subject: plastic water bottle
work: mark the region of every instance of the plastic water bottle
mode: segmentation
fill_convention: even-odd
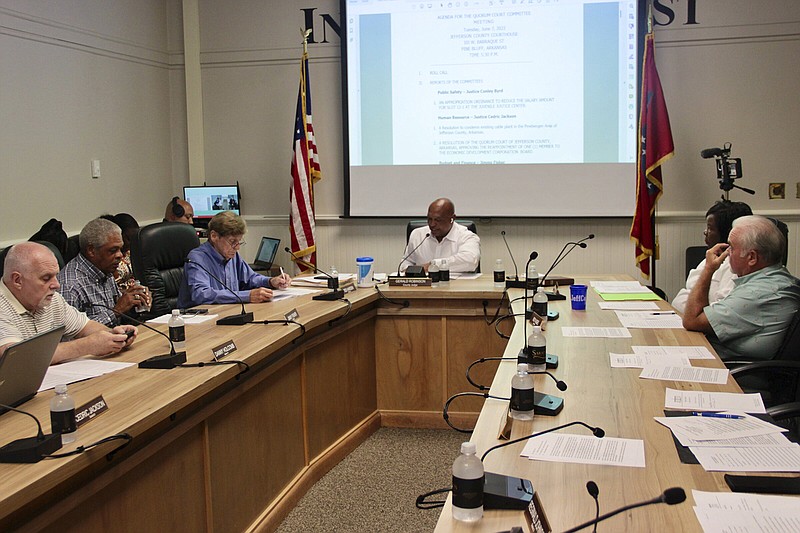
[[[533,298],[533,311],[545,320],[547,319],[548,305],[548,298],[543,286],[539,286],[537,291]]]
[[[452,504],[452,515],[455,520],[473,522],[481,519],[483,515],[483,498],[485,478],[483,463],[476,455],[476,444],[469,442],[464,442],[461,446],[461,453],[453,463],[452,476],[452,487],[453,491]]]
[[[63,384],[55,385],[55,396],[51,399],[50,408],[51,427],[53,433],[60,433],[62,438],[62,443],[67,444],[75,441],[77,437],[77,428],[75,414],[75,404],[74,399],[67,393],[67,386]]]
[[[335,265],[331,265],[329,271],[329,272],[332,277],[338,278],[338,271]]]
[[[528,364],[520,363],[517,368],[517,374],[512,378],[511,389],[510,411],[511,417],[518,420],[532,420],[534,416],[534,407],[535,403],[534,396],[534,383],[533,376],[528,373]]]
[[[179,310],[174,309],[168,323],[169,329],[169,337],[173,344],[176,352],[185,351],[185,324]]]
[[[440,274],[440,281],[444,284],[449,285],[450,277],[450,268],[448,264],[446,259],[441,259],[439,268]]]
[[[533,364],[542,364],[546,362],[546,339],[539,326],[533,326],[530,334],[527,340],[527,346],[529,347]]]
[[[538,287],[539,280],[539,276],[534,263],[530,263],[527,270],[526,275],[526,289],[534,292],[535,293]]]
[[[431,279],[431,285],[438,285],[440,280],[440,274],[439,267],[436,260],[432,260],[429,266],[428,270],[428,274]]]
[[[493,271],[494,286],[497,288],[505,288],[505,270],[504,265],[502,259],[497,259],[495,263],[494,272]]]

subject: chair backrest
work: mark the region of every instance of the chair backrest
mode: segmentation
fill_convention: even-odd
[[[63,255],[65,262],[68,262],[78,255],[80,251],[79,238],[79,234],[71,236],[67,239],[66,251]]]
[[[786,246],[782,260],[782,265],[786,266],[788,259],[788,247],[789,241],[788,236],[789,230],[787,224],[780,220],[772,217],[767,217],[775,224],[784,236],[786,242]]]
[[[60,251],[59,250],[56,245],[49,241],[34,241],[45,246],[51,250],[56,258],[59,266],[59,270],[63,269],[65,262]],[[6,256],[10,250],[11,246],[10,246],[0,250],[0,277],[2,277],[4,272],[4,264]]]
[[[152,296],[151,316],[158,316],[168,313],[177,306],[177,298],[184,272],[184,263],[190,251],[200,245],[195,229],[191,225],[174,222],[161,222],[141,228],[134,237],[131,243],[131,259],[134,275],[141,283],[150,289]]]
[[[422,227],[427,227],[427,220],[412,220],[408,222],[406,230],[406,236],[407,244],[410,237],[411,232],[416,229]],[[467,229],[477,235],[477,229],[474,221],[466,219],[456,219],[455,222],[467,227]],[[475,272],[480,274],[480,261],[475,271]]]
[[[706,251],[709,249],[705,246],[691,246],[686,248],[685,255],[685,277],[688,278],[690,270],[696,268],[705,257]]]
[[[794,317],[787,330],[781,345],[774,359],[779,360],[789,360],[800,361],[800,308],[795,313]]]

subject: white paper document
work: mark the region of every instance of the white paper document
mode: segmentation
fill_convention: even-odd
[[[693,507],[704,533],[791,533],[800,531],[800,513],[795,510],[780,510],[767,513],[756,513],[745,511],[734,511]]]
[[[673,366],[691,366],[689,358],[681,355],[661,355],[655,356],[631,354],[620,354],[610,353],[610,362],[612,368],[642,368],[646,366],[656,366],[660,365]]]
[[[701,508],[736,511],[761,512],[769,512],[787,510],[793,510],[800,513],[800,498],[793,496],[767,495],[747,493],[717,492],[711,492],[692,490],[692,494],[696,508]]]
[[[657,303],[652,301],[601,301],[597,303],[601,309],[606,310],[650,310],[654,311],[659,309]]]
[[[571,327],[565,326],[561,329],[563,337],[582,337],[605,338],[630,338],[631,336],[630,332],[625,328],[593,327]]]
[[[201,324],[208,321],[216,319],[218,314],[184,314],[180,317],[184,320],[185,325],[194,325]],[[148,324],[168,324],[171,314],[165,314],[147,321]]]
[[[704,346],[631,346],[633,353],[643,355],[685,355],[690,359],[714,359],[714,354]]]
[[[785,429],[751,416],[746,415],[742,418],[736,419],[717,418],[698,416],[654,417],[656,421],[669,428],[676,434],[681,434],[698,440],[713,440],[745,437],[784,432]]]
[[[780,433],[772,433],[760,435],[727,439],[713,440],[703,440],[693,439],[681,433],[673,433],[681,445],[688,447],[745,447],[780,446],[788,446],[792,444],[790,440],[784,435]]]
[[[727,411],[759,414],[766,412],[761,395],[757,393],[750,394],[678,390],[667,388],[665,395],[665,408],[698,411]]]
[[[293,287],[289,287],[285,289],[273,290],[273,297],[271,301],[278,301],[297,297],[315,293],[320,292],[314,289]]]
[[[658,329],[683,329],[681,316],[671,311],[625,311],[617,310],[615,312],[622,325],[627,328]]]
[[[644,286],[637,281],[591,281],[591,285],[597,292],[613,294],[650,293],[650,289]]]
[[[635,467],[645,468],[644,440],[606,437],[598,438],[593,436],[551,433],[530,439],[520,454],[534,460],[557,462]]]
[[[136,363],[107,361],[86,359],[68,362],[56,365],[50,366],[38,391],[42,391],[54,388],[58,384],[68,384],[99,376],[126,368],[134,365]]]
[[[329,278],[323,274],[315,276],[296,277],[292,281],[292,285],[304,287],[313,287],[326,288]],[[350,280],[355,280],[355,274],[349,273],[338,273],[338,279],[340,284]]]
[[[794,443],[790,446],[776,447],[751,447],[745,448],[713,447],[695,447],[689,448],[706,471],[751,472],[800,472],[800,445]]]
[[[455,272],[450,272],[450,279],[463,279],[467,280],[472,279],[477,279],[481,277],[483,273],[473,273],[463,272],[459,273]]]
[[[700,383],[723,384],[727,383],[729,373],[729,369],[723,369],[696,367],[672,366],[646,366],[642,371],[639,377],[646,379],[691,382]]]

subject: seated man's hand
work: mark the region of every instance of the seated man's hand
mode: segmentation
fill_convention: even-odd
[[[292,279],[288,274],[283,273],[277,276],[270,278],[269,282],[272,287],[276,289],[284,289],[288,288],[291,284]]]
[[[149,307],[152,303],[150,292],[146,287],[139,285],[128,288],[115,303],[114,309],[118,312],[125,313],[136,307],[143,305]]]
[[[706,269],[712,272],[716,272],[730,253],[729,244],[725,243],[719,243],[707,250],[706,255]]]
[[[262,287],[261,287],[250,290],[250,302],[255,303],[259,303],[268,301],[272,299],[273,294],[272,290]]]
[[[105,331],[97,331],[86,338],[90,340],[90,354],[98,356],[105,356],[114,354],[120,352],[127,344],[129,340],[125,333],[118,333],[112,330]],[[125,327],[128,326],[119,326],[115,329]]]
[[[112,329],[112,333],[119,334],[123,334],[127,336],[127,340],[124,346],[126,347],[131,345],[134,341],[138,333],[138,329],[131,325],[121,325],[116,327]],[[127,333],[130,332],[130,335]]]

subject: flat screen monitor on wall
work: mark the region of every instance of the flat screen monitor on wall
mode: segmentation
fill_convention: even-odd
[[[414,2],[403,0],[341,0],[345,200],[345,216],[411,216],[424,213],[430,200],[443,195],[455,200],[458,214],[465,216],[632,216],[635,197],[640,50],[643,37],[638,24],[645,2],[638,0],[473,0],[457,2]]]
[[[232,211],[237,214],[240,214],[240,197],[238,185],[223,185],[219,186],[184,186],[184,199],[191,204],[194,211],[194,225],[198,227],[207,227],[209,220],[216,214],[223,211]]]

